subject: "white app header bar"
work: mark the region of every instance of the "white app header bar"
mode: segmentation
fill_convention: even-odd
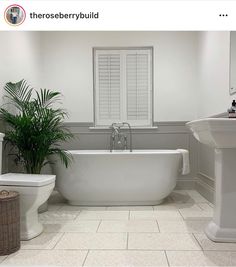
[[[171,30],[236,30],[236,1],[138,1],[34,1],[30,0],[16,1],[2,0],[0,7],[0,30],[13,31],[17,30],[22,31],[26,30],[39,31],[49,31],[66,30],[71,31],[84,30],[88,31],[99,30],[128,30],[136,31]]]

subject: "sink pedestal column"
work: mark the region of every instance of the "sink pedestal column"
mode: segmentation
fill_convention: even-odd
[[[236,242],[236,149],[215,149],[215,202],[213,219],[207,226],[205,230],[206,235],[212,240],[217,242]]]

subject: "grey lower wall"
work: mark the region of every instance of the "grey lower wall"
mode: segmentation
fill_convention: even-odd
[[[197,148],[197,153],[198,161],[197,159],[198,165],[197,163],[196,187],[197,191],[203,195],[207,200],[213,203],[214,203],[215,181],[215,174],[214,170],[215,160],[214,149],[202,144],[198,143]],[[220,118],[227,118],[228,116],[227,112],[223,112],[225,113],[217,114],[211,117]]]
[[[215,177],[214,170],[214,149],[199,143],[198,146],[198,167],[197,176],[196,187],[197,191],[203,195],[206,199],[213,203],[214,201],[214,181]]]

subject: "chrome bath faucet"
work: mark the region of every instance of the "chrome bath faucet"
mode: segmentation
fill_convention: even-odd
[[[111,130],[110,143],[110,152],[111,152],[115,149],[116,145],[116,141],[119,146],[123,145],[123,147],[126,151],[128,149],[127,138],[127,136],[123,133],[121,132],[121,128],[127,126],[128,126],[129,132],[129,140],[130,152],[132,152],[132,132],[130,124],[127,122],[123,122],[119,123],[112,123],[111,127],[110,125]]]

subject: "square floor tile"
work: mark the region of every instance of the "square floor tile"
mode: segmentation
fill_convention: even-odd
[[[204,250],[208,250],[225,251],[236,251],[236,243],[226,243],[214,242],[209,239],[208,238],[205,234],[194,234],[199,243],[203,249]]]
[[[200,221],[196,220],[190,221],[192,220],[188,220],[184,221],[158,221],[159,228],[161,233],[202,233],[204,230],[208,222],[206,221]]]
[[[123,233],[70,233],[66,233],[58,243],[56,247],[54,248],[59,249],[125,249],[127,245],[127,234]]]
[[[208,202],[209,206],[212,206],[210,207],[214,208],[214,203]]]
[[[190,234],[162,233],[131,233],[129,234],[128,243],[128,249],[154,250],[201,250],[201,249],[194,237]]]
[[[59,212],[68,212],[73,211],[71,212],[75,211],[73,212],[79,212],[81,211],[81,207],[80,206],[76,206],[70,205],[64,204],[66,205],[62,205],[59,209]]]
[[[124,267],[126,266],[128,267],[135,266],[139,267],[144,266],[153,266],[151,267],[158,266],[168,266],[164,251],[131,251],[123,250],[125,251],[117,250],[115,251],[89,251],[89,253],[87,257],[85,262],[85,266],[120,266]]]
[[[62,206],[61,204],[49,204],[48,207],[48,211],[55,211],[59,210]]]
[[[120,211],[130,211],[141,210],[139,211],[148,210],[153,210],[153,207],[151,206],[114,206],[112,207],[108,207],[107,210]]]
[[[208,201],[202,196],[191,196],[191,197],[195,203],[208,203]]]
[[[203,251],[167,251],[167,256],[170,266],[222,266],[228,266],[231,264],[230,261],[230,252],[223,252]]]
[[[171,210],[178,210],[178,209],[175,204],[176,203],[168,203],[164,204],[164,203],[159,205],[153,206],[154,211],[155,210],[166,210],[170,211]]]
[[[129,213],[129,211],[100,211],[82,210],[77,219],[78,220],[124,220],[128,219]]]
[[[202,203],[207,202],[208,202],[202,195],[195,190],[186,190],[187,194],[197,203],[199,203],[204,202]]]
[[[0,256],[0,263],[6,259],[8,257],[6,256]]]
[[[175,203],[174,201],[174,204],[179,210],[188,208],[192,208],[196,210],[199,210],[199,207],[201,211],[201,209],[198,205],[198,203],[193,202],[189,201],[191,202],[181,203]]]
[[[236,266],[236,252],[230,252],[230,262],[231,266]],[[215,252],[216,251],[212,252],[215,253]]]
[[[202,197],[202,195],[197,191],[193,189],[186,189],[185,192],[191,196]]]
[[[178,203],[172,202],[174,203],[161,204],[153,207],[155,211],[156,210],[165,210],[169,211],[174,210],[184,210],[188,209],[191,210],[202,211],[202,210],[198,205],[198,204],[192,202],[191,204],[191,202],[185,203]],[[203,204],[202,202],[201,204]]]
[[[42,221],[47,221],[64,220],[75,220],[79,213],[79,211],[62,211],[56,210],[58,211],[48,211],[43,213],[39,215],[39,219]]]
[[[202,210],[207,211],[211,211],[212,212],[213,211],[213,207],[209,205],[211,204],[208,203],[198,203],[198,205]]]
[[[56,244],[60,239],[62,237],[63,233],[43,233],[37,237],[27,241],[21,241],[21,249],[53,249]]]
[[[21,265],[22,266],[77,266],[82,266],[87,254],[86,250],[81,251],[77,250],[59,250],[61,251],[55,250],[22,250],[9,256],[3,263],[4,265],[17,266]]]
[[[89,221],[84,221],[80,220],[82,221],[66,221],[62,222],[58,221],[58,222],[45,223],[44,226],[44,232],[96,232],[98,228],[100,221],[91,220]]]
[[[80,206],[80,209],[83,210],[99,211],[103,211],[107,210],[108,207],[106,206]]]
[[[156,210],[154,211],[130,211],[130,219],[133,220],[156,220],[183,220],[182,216],[180,214],[177,210]]]
[[[117,220],[115,221],[102,221],[99,227],[98,232],[108,232],[106,233],[112,232],[116,233],[123,232],[159,232],[158,226],[156,221],[154,220],[129,220],[121,221]]]
[[[202,211],[184,210],[179,210],[181,214],[185,220],[210,220],[213,216],[213,211],[206,211],[202,210]]]
[[[187,194],[187,189],[177,189],[173,190],[174,191],[170,194],[175,193]]]
[[[180,211],[187,212],[193,212],[198,211],[202,212],[203,210],[204,209],[200,208],[198,204],[192,204],[190,205],[185,203],[183,204],[179,204],[179,206],[177,205],[175,206],[178,206],[178,210]]]
[[[170,195],[170,196],[173,200],[173,202],[178,203],[194,203],[194,201],[186,191],[173,191]]]

